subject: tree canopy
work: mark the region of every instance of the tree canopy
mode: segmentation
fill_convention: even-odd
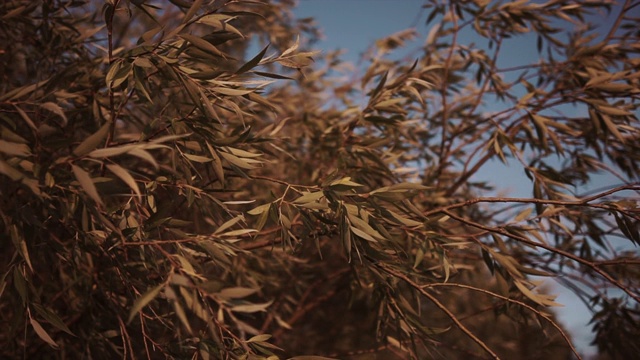
[[[563,311],[541,282],[551,278],[572,290],[592,311],[593,340],[602,354],[619,360],[640,352],[640,260],[639,162],[640,31],[632,12],[640,3],[597,0],[530,2],[425,0],[423,21],[431,27],[428,37],[406,57],[393,54],[419,35],[412,28],[376,41],[364,55],[363,73],[351,72],[337,52],[319,52],[313,47],[321,32],[312,19],[295,19],[292,0],[7,0],[0,4],[0,297],[0,355],[11,358],[171,359],[262,359],[479,358],[563,359],[581,356],[551,311]],[[477,173],[497,160],[528,176],[531,197],[501,197],[502,184],[476,180]],[[507,39],[536,37],[538,58],[506,68],[502,59],[511,55]],[[619,182],[586,194],[583,189],[605,173]],[[612,23],[595,21],[609,13]]]

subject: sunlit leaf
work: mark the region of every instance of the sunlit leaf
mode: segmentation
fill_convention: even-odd
[[[58,329],[65,332],[70,335],[75,336],[64,322],[62,321],[58,315],[49,309],[42,306],[38,304],[33,304],[33,307],[40,316],[41,316],[52,325]]]
[[[231,311],[245,313],[252,313],[265,311],[273,302],[274,301],[269,301],[269,302],[257,304],[253,304],[237,305],[231,307]]]
[[[90,176],[88,172],[77,166],[72,164],[72,170],[75,176],[83,190],[98,204],[103,205],[103,203],[99,195],[93,180]]]
[[[111,128],[112,123],[106,122],[98,131],[88,137],[83,141],[73,150],[73,154],[77,156],[82,156],[87,154],[98,147],[103,140],[105,139]]]
[[[129,316],[127,322],[130,323],[137,314],[141,310],[157,297],[160,292],[165,286],[165,284],[161,284],[148,290],[138,298],[134,302],[132,307],[129,312]]]
[[[31,150],[26,144],[22,144],[16,143],[0,140],[0,152],[10,155],[25,157],[31,155]]]
[[[30,318],[30,323],[32,327],[38,336],[44,341],[54,348],[58,348],[59,346],[51,337],[47,332],[40,324],[39,322],[32,318]]]
[[[269,47],[269,45],[267,45],[253,58],[246,63],[240,68],[236,71],[236,74],[241,74],[246,72],[252,69],[258,65],[266,53],[266,52]]]
[[[238,299],[244,298],[256,293],[260,289],[249,288],[237,287],[232,288],[226,288],[221,290],[218,295],[223,298]]]
[[[137,196],[141,196],[141,193],[139,189],[138,185],[133,177],[127,170],[116,164],[107,164],[107,168],[116,175],[128,185],[134,192]]]

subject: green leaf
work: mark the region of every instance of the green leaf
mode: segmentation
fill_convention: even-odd
[[[249,214],[252,215],[259,215],[265,212],[268,212],[272,204],[273,203],[268,203],[266,204],[260,205],[246,212]]]
[[[242,38],[244,38],[243,34],[237,29],[228,23],[228,21],[234,19],[235,17],[225,14],[216,13],[204,16],[198,19],[197,23],[204,24],[211,26],[215,28],[223,30],[225,32],[234,34]]]
[[[386,209],[385,212],[388,212],[393,218],[394,219],[406,226],[411,227],[422,226],[423,224],[424,223],[407,218],[406,218],[390,210]]]
[[[19,268],[19,267],[15,266],[13,272],[13,283],[14,287],[20,296],[22,300],[23,305],[26,305],[28,300],[28,293],[27,282]]]
[[[262,335],[258,335],[254,336],[248,340],[247,339],[247,343],[256,342],[263,342],[269,340],[272,336],[268,334],[260,334]]]
[[[188,332],[189,334],[193,334],[193,331],[188,320],[185,312],[183,308],[177,300],[173,301],[173,305],[175,312],[178,317],[180,321]]]
[[[184,17],[182,21],[183,25],[184,24],[188,23],[195,14],[200,8],[203,2],[203,0],[195,0]]]
[[[34,319],[30,317],[30,323],[32,327],[38,336],[47,343],[54,348],[58,348],[58,345],[51,337],[41,325]]]
[[[133,73],[134,71],[134,84],[135,88],[140,95],[144,96],[150,103],[153,103],[147,81],[147,77],[143,68],[139,66],[134,66]],[[138,59],[143,59],[142,57]]]
[[[278,74],[272,73],[267,72],[253,71],[254,74],[265,77],[270,78],[284,80],[295,80],[294,78]]]
[[[217,93],[229,96],[240,96],[245,95],[251,93],[255,91],[255,89],[238,89],[222,87],[214,87],[210,90]]]
[[[303,195],[299,197],[292,202],[294,204],[303,204],[307,203],[314,202],[324,197],[324,192],[322,191],[318,191],[316,192],[309,192],[303,193]]]
[[[363,231],[353,226],[350,227],[350,228],[353,233],[357,236],[365,240],[372,242],[377,242],[377,240],[370,235]]]
[[[106,137],[109,132],[112,125],[112,122],[107,122],[95,133],[88,137],[83,141],[73,150],[73,154],[79,157],[87,154],[98,147],[98,146]]]
[[[159,166],[156,161],[154,157],[147,151],[141,148],[135,148],[129,151],[128,150],[128,154],[135,156],[144,160],[150,163],[158,170]]]
[[[249,304],[237,305],[230,308],[231,311],[235,312],[250,313],[261,312],[266,310],[273,302],[273,300],[265,303],[255,304]]]
[[[47,102],[42,104],[39,106],[57,115],[61,118],[63,119],[63,126],[66,126],[68,120],[65,114],[63,109],[57,104],[52,102]]]
[[[533,121],[538,137],[539,141],[540,141],[542,146],[546,149],[548,145],[547,144],[547,123],[552,120],[545,117],[535,114],[530,114],[530,116]]]
[[[531,213],[533,209],[531,208],[526,208],[517,215],[514,219],[515,222],[519,222],[527,218]]]
[[[79,182],[84,191],[98,204],[103,205],[103,203],[98,193],[94,183],[91,177],[86,171],[81,168],[77,166],[72,164],[72,170],[76,178]]]
[[[4,161],[0,159],[0,174],[3,174],[9,177],[11,180],[16,181],[23,179],[25,176],[18,170],[11,166],[7,163]]]
[[[600,105],[596,106],[599,111],[604,114],[616,116],[625,116],[632,115],[632,113],[626,110],[610,106]]]
[[[200,163],[207,163],[213,161],[213,159],[202,156],[189,154],[187,153],[183,153],[182,155],[189,160]]]
[[[0,95],[0,101],[5,102],[3,101],[10,100],[15,100],[20,98],[23,96],[30,94],[37,89],[38,89],[47,83],[50,79],[47,79],[34,84],[26,85],[12,90],[4,94]],[[19,109],[16,105],[15,107]],[[20,111],[22,110],[17,110]]]
[[[253,288],[237,287],[227,288],[221,290],[217,295],[223,298],[236,299],[243,298],[254,294],[260,290]]]
[[[37,131],[37,128],[35,124],[32,119],[28,116],[26,112],[19,107],[20,106],[15,105],[15,108],[21,117],[27,124],[32,130]]]
[[[378,84],[374,90],[370,95],[371,100],[372,99],[375,99],[378,94],[380,94],[381,91],[384,87],[385,86],[388,74],[388,71],[385,71],[385,72],[382,76]]]
[[[109,89],[117,88],[126,81],[132,68],[132,64],[119,59],[112,64],[105,78],[106,84]]]
[[[139,198],[141,195],[139,188],[134,178],[130,174],[127,170],[116,164],[109,164],[105,166],[112,172],[116,175],[128,185],[134,192]]]
[[[10,226],[10,233],[12,241],[20,254],[23,258],[32,272],[34,271],[31,261],[26,242],[23,236],[18,230],[17,225]]]
[[[216,56],[225,57],[223,53],[214,46],[205,40],[199,37],[193,35],[185,34],[181,34],[178,36],[189,42],[194,46],[199,49],[205,52]]]
[[[625,140],[621,133],[619,131],[617,126],[607,114],[600,114],[600,116],[609,131],[619,140],[624,144]]]
[[[299,42],[300,38],[299,35],[298,35],[294,44],[285,50],[281,55],[281,57],[287,56],[288,55],[292,53],[296,50],[297,50],[299,46]]]
[[[67,326],[53,311],[42,306],[38,304],[31,304],[36,311],[36,312],[46,320],[52,325],[58,329],[65,332],[70,335],[75,336]]]
[[[269,45],[267,45],[264,49],[235,72],[236,76],[237,75],[244,73],[249,70],[250,70],[258,65],[264,56],[266,52],[269,47]]]
[[[218,234],[231,227],[237,223],[242,220],[244,220],[244,216],[241,214],[227,221],[218,227],[214,233],[214,234]]]
[[[222,152],[220,152],[220,155],[226,160],[230,163],[243,169],[255,169],[256,167],[250,164],[248,160],[249,159],[242,159],[234,155],[228,153]]]
[[[217,151],[208,143],[207,142],[208,149],[209,147],[209,152],[212,157],[213,163],[212,162],[213,169],[219,182],[224,186],[225,182],[224,168],[223,167],[222,162],[219,156]]]
[[[120,155],[128,152],[140,146],[134,145],[124,145],[122,146],[110,147],[94,150],[88,153],[87,155],[94,158],[102,158]]]
[[[364,185],[356,183],[352,181],[351,182],[351,177],[344,177],[344,178],[337,180],[334,181],[329,184],[329,186],[333,187],[334,186],[342,185],[350,187],[359,187]]]
[[[352,225],[372,237],[378,240],[383,240],[384,238],[379,232],[371,227],[368,222],[355,215],[348,213],[348,218]],[[356,235],[360,236],[358,232],[353,232],[357,234]]]
[[[258,230],[254,229],[238,229],[240,230],[235,230],[220,234],[220,236],[226,236],[231,237],[236,236],[240,236],[256,232],[258,232]]]
[[[128,316],[127,324],[129,324],[141,309],[142,309],[153,300],[155,299],[160,292],[165,286],[165,284],[162,284],[150,289],[139,297],[140,298],[136,299],[129,313],[129,318]]]
[[[18,156],[23,157],[27,157],[31,155],[30,149],[27,145],[11,142],[0,140],[0,152],[10,155]]]

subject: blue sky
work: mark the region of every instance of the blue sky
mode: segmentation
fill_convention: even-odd
[[[375,40],[414,26],[421,35],[415,42],[414,46],[423,42],[431,27],[424,24],[429,11],[421,9],[424,0],[299,0],[299,7],[294,11],[297,17],[313,17],[323,30],[324,38],[320,43],[316,44],[316,48],[324,50],[345,49],[343,59],[357,64],[361,55]],[[566,306],[557,312],[561,322],[572,334],[575,345],[583,355],[595,354],[595,348],[588,345],[593,337],[588,324],[590,314],[585,306],[569,291],[548,280],[544,283],[552,287],[551,292],[559,295],[558,301]],[[478,174],[475,180],[488,180],[495,183],[499,178],[499,184],[513,196],[531,196],[531,183],[525,176],[521,168],[514,171],[496,161],[482,173]],[[506,66],[531,63],[538,57],[534,37],[519,37],[507,41],[502,47],[510,49],[507,62],[499,65]],[[591,186],[595,188],[610,185],[615,181],[610,177],[602,177]],[[461,39],[462,42],[478,41],[480,39]]]

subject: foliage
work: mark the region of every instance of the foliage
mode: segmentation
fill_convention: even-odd
[[[564,358],[575,348],[549,311],[555,299],[538,285],[540,277],[553,277],[574,291],[592,308],[597,347],[615,359],[638,353],[640,282],[636,246],[640,240],[637,196],[640,135],[637,116],[639,87],[638,29],[629,12],[638,2],[612,6],[608,1],[492,2],[487,1],[429,2],[425,5],[432,30],[413,60],[393,60],[393,51],[417,36],[410,30],[391,35],[371,46],[365,73],[342,82],[334,76],[345,68],[337,53],[319,53],[310,49],[319,33],[311,19],[293,19],[291,0],[156,1],[6,0],[0,7],[0,113],[1,317],[6,329],[0,336],[3,357],[271,359],[310,353],[343,358],[366,358],[374,352],[385,358],[461,357]],[[472,180],[479,171],[497,160],[525,170],[534,196],[526,198],[493,196],[493,185]],[[540,60],[509,68],[501,66],[510,39],[535,33]],[[581,188],[603,173],[614,174],[622,184],[584,195]],[[589,24],[589,18],[613,10],[615,21],[601,29]],[[463,43],[463,35],[473,33],[484,43]]]

